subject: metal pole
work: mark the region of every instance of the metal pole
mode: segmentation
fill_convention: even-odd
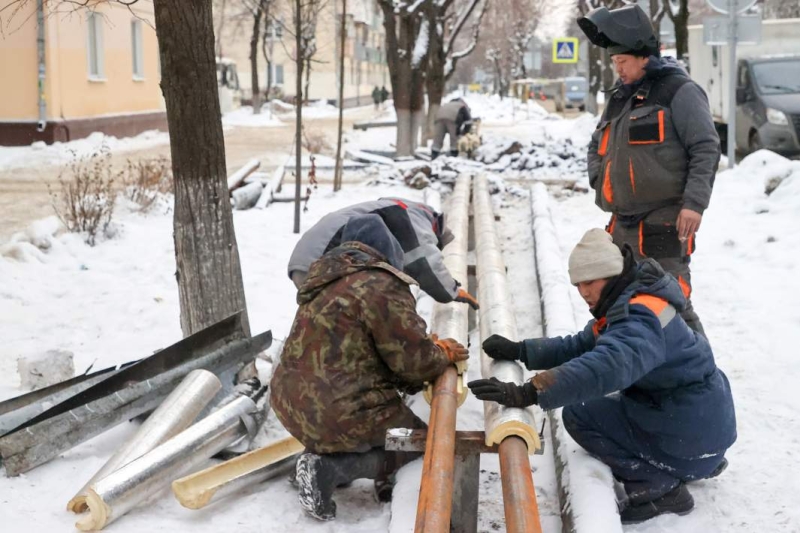
[[[728,13],[730,18],[728,46],[729,50],[729,91],[727,141],[728,168],[734,168],[736,163],[735,159],[736,139],[736,77],[737,25],[738,19],[735,0],[728,0]]]
[[[37,0],[37,46],[38,68],[38,97],[39,119],[37,125],[37,131],[41,133],[46,129],[47,121],[45,87],[46,68],[45,57],[45,37],[44,14],[44,0]]]

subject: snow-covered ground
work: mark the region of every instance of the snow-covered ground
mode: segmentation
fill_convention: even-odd
[[[793,390],[800,376],[793,349],[800,344],[800,308],[795,302],[799,287],[800,238],[800,164],[760,151],[732,170],[718,173],[711,207],[704,218],[693,263],[694,300],[720,364],[730,379],[737,408],[739,439],[729,453],[730,467],[720,478],[691,485],[698,507],[687,517],[666,516],[624,530],[644,533],[728,531],[797,532],[800,528],[800,508],[795,501],[800,489],[800,475],[791,456],[800,439],[800,400]],[[97,368],[142,357],[179,340],[180,330],[170,207],[166,204],[144,216],[123,205],[117,212],[117,235],[91,248],[78,235],[58,234],[55,220],[40,221],[0,246],[0,400],[21,393],[16,375],[16,358],[58,348],[74,351],[78,373],[94,362]],[[413,519],[420,468],[419,461],[403,469],[393,505],[375,503],[370,482],[360,481],[336,493],[340,514],[335,522],[322,524],[304,517],[291,487],[280,479],[195,512],[183,509],[169,494],[147,508],[135,510],[108,528],[121,533],[147,531],[328,532],[408,531]],[[3,533],[69,531],[76,518],[64,509],[74,491],[136,430],[131,424],[124,424],[17,478],[0,477],[0,521]],[[276,349],[289,330],[295,311],[295,288],[286,276],[285,265],[298,236],[292,233],[292,204],[274,203],[268,209],[234,212],[252,332],[274,331]],[[520,337],[541,334],[538,295],[532,270],[533,246],[524,181],[515,182],[494,199],[515,301]],[[591,195],[554,189],[550,202],[564,269],[571,249],[586,229],[604,225],[607,217],[594,206]],[[570,138],[575,147],[585,145],[596,119],[585,114],[573,120],[544,116],[486,129],[529,144],[544,136],[556,141]],[[398,185],[348,185],[339,196],[322,187],[314,193],[302,221],[303,231],[328,212],[349,204],[391,194],[419,200],[423,193]],[[496,458],[486,456],[482,465],[480,531],[502,530],[503,512]],[[532,464],[545,533],[560,531],[551,455],[533,457]],[[480,403],[471,397],[459,412],[459,428],[480,429],[483,415]],[[393,129],[348,133],[351,147],[363,149],[362,138],[393,137]],[[575,323],[582,325],[590,316],[576,291],[570,292]],[[768,197],[764,192],[765,181],[782,181]],[[269,426],[276,437],[282,433],[273,418]],[[414,408],[424,413],[427,407],[416,398]],[[475,363],[469,377],[478,375]],[[473,336],[473,357],[478,342]],[[479,109],[482,101],[469,103]]]
[[[12,147],[0,146],[0,170],[37,165],[62,164],[69,162],[75,155],[79,157],[94,153],[104,146],[113,152],[124,152],[145,149],[155,146],[168,143],[170,138],[167,133],[154,130],[144,132],[135,137],[119,139],[96,131],[85,138],[67,142],[57,142],[47,146],[43,141],[35,142],[28,146]]]

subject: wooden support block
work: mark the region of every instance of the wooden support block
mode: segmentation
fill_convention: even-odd
[[[414,430],[402,428],[387,430],[385,445],[386,450],[408,452],[424,452],[428,430]],[[456,439],[455,452],[457,456],[476,455],[482,453],[497,453],[498,449],[497,445],[486,446],[484,431],[456,431]]]

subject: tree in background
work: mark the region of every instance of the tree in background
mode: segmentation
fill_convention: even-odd
[[[434,0],[419,0],[411,5],[403,0],[377,0],[383,14],[383,22],[386,34],[386,50],[395,109],[397,117],[396,156],[401,157],[411,157],[416,150],[420,128],[424,121],[424,75],[429,54],[430,30],[430,21],[433,17],[429,10],[433,9]]]
[[[432,137],[435,118],[442,101],[447,83],[452,77],[460,60],[469,56],[475,49],[479,40],[481,24],[490,0],[445,0],[433,4],[428,13],[433,17],[429,24],[435,30],[430,33],[429,56],[425,79],[428,98],[427,125],[425,132],[425,139]],[[461,31],[469,26],[469,31],[465,36]]]
[[[492,0],[491,12],[482,35],[485,42],[485,56],[493,75],[493,90],[502,97],[506,95],[513,80],[527,77],[527,69],[525,65],[525,57],[529,52],[530,46],[539,27],[540,22],[557,2],[553,0]]]
[[[252,20],[252,28],[251,32],[249,56],[251,72],[251,84],[252,104],[253,114],[260,114],[262,101],[259,83],[258,66],[258,60],[259,44],[263,44],[266,39],[266,34],[262,40],[262,30],[265,34],[267,29],[264,21],[269,20],[270,12],[274,0],[241,0]],[[268,79],[271,75],[271,68],[268,77]],[[268,86],[271,80],[267,80]]]
[[[665,9],[667,15],[673,23],[675,29],[676,47],[676,54],[678,59],[682,59],[688,52],[688,26],[690,13],[689,6],[689,0],[663,0]]]

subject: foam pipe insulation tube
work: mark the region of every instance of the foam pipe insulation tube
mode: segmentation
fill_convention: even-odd
[[[91,485],[87,491],[86,500],[90,513],[76,523],[78,529],[84,531],[99,530],[128,512],[136,506],[155,496],[176,479],[190,472],[217,453],[250,433],[257,425],[254,419],[257,409],[255,402],[248,396],[239,396],[197,423],[156,448]]]
[[[480,308],[480,329],[482,342],[494,333],[515,340],[517,333],[512,300],[508,289],[505,266],[502,257],[502,251],[496,234],[494,217],[488,187],[488,181],[485,175],[479,175],[474,182],[473,201],[475,237]],[[499,444],[508,436],[518,436],[526,441],[529,453],[533,453],[541,447],[534,415],[531,409],[510,408],[494,402],[484,402],[486,445]],[[504,382],[524,383],[523,367],[518,362],[494,360],[481,351],[481,371],[484,378],[494,377]]]
[[[155,448],[190,426],[201,412],[217,394],[221,388],[221,382],[215,374],[207,370],[197,369],[189,373],[186,377],[148,418],[144,422],[133,437],[124,444],[80,490],[68,503],[67,509],[75,513],[87,511],[86,492],[90,485]]]
[[[295,467],[296,459],[304,449],[303,445],[293,437],[288,437],[274,443],[177,480],[172,483],[172,491],[182,506],[191,509],[200,509],[208,505],[213,500],[218,500],[238,491],[276,477],[289,474]]]

